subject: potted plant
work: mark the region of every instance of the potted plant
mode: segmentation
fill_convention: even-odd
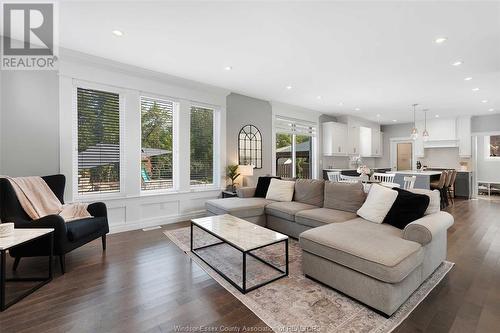
[[[235,192],[236,188],[235,187],[236,184],[235,181],[240,175],[240,173],[238,173],[238,165],[228,165],[227,168],[227,176],[231,181],[231,186],[230,184],[227,188],[227,191],[234,192]]]

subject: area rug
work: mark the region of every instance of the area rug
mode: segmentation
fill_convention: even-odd
[[[302,272],[301,265],[302,255],[297,240],[289,239],[289,277],[283,278],[245,294],[241,293],[199,258],[190,252],[190,227],[163,232],[164,234],[220,284],[242,302],[275,332],[366,332],[375,333],[390,332],[400,324],[448,273],[453,267],[453,263],[445,261],[437,269],[410,297],[389,319],[370,308],[343,294],[305,277]],[[241,253],[226,245],[222,244],[197,251],[206,260],[236,281],[241,281]],[[247,258],[247,282],[249,286],[271,277],[277,272],[258,261]],[[253,252],[265,260],[282,267],[284,260],[283,244],[277,244]],[[194,233],[197,247],[218,242],[215,238],[195,228]]]

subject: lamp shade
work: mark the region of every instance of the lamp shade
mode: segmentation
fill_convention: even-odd
[[[253,176],[253,169],[254,169],[253,165],[239,165],[238,168],[238,172],[243,176]]]

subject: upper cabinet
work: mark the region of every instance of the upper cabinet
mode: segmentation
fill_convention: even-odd
[[[462,157],[469,158],[472,156],[471,139],[471,116],[461,116],[456,119],[456,129],[459,151],[459,156]]]
[[[327,122],[323,123],[323,155],[328,156],[336,156],[359,155],[363,157],[378,157],[382,156],[382,134],[378,125],[369,126],[348,120],[347,124],[336,122]]]
[[[326,156],[347,156],[347,140],[348,132],[347,125],[345,124],[334,122],[324,122],[323,125],[323,154]]]

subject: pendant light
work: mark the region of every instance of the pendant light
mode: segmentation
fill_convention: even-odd
[[[422,134],[423,141],[428,141],[429,139],[429,134],[426,127],[426,119],[427,111],[430,109],[424,109],[424,130]]]
[[[411,137],[414,141],[415,140],[418,138],[418,129],[416,127],[416,106],[419,104],[413,104],[413,111],[414,125],[411,132]]]

